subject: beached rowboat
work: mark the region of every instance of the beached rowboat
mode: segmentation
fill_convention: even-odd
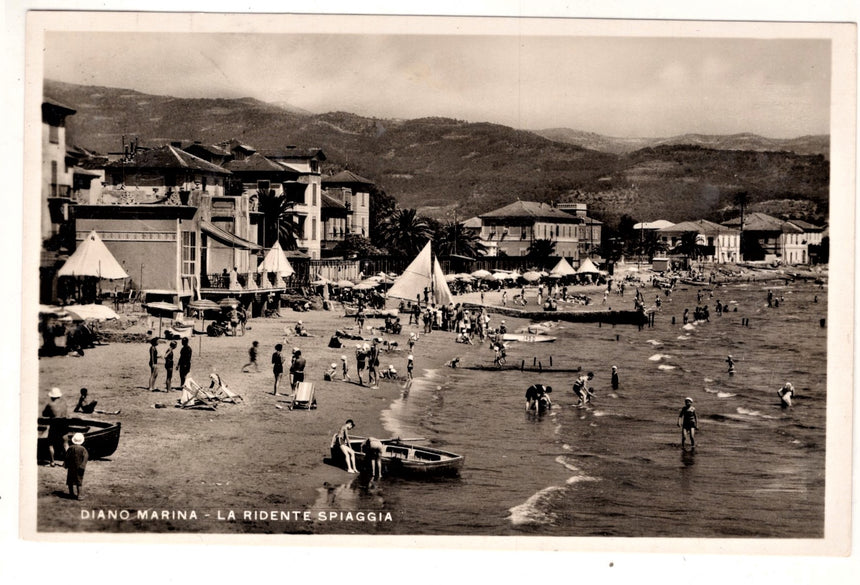
[[[89,419],[69,418],[67,433],[72,434],[80,432],[84,435],[84,446],[88,452],[90,460],[108,457],[116,451],[120,439],[121,423],[117,422],[114,423]],[[38,461],[47,461],[49,456],[47,432],[51,419],[45,418],[38,418],[38,425],[39,434],[37,450]],[[55,457],[62,457],[62,453],[55,453]]]
[[[412,476],[434,476],[457,475],[464,462],[464,457],[454,453],[401,441],[399,438],[381,440],[383,447],[381,458],[382,458],[383,475]],[[355,452],[356,464],[360,470],[366,467],[370,468],[370,462],[365,459],[364,444],[367,438],[354,436],[350,440],[350,445]],[[334,443],[331,448],[331,457],[334,462],[345,465],[344,456],[339,446]]]
[[[552,342],[556,341],[557,337],[539,334],[529,334],[507,333],[503,335],[503,341],[510,342],[528,342],[532,343],[543,342]]]

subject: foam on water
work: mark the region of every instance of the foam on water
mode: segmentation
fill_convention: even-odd
[[[570,463],[565,455],[561,455],[556,457],[555,461],[563,466],[570,471],[576,472],[577,471],[581,471],[577,467]]]
[[[740,414],[753,417],[758,417],[768,419],[773,419],[778,418],[773,416],[763,414],[759,411],[749,409],[742,407],[738,407],[736,410],[737,413]]]
[[[662,342],[652,339],[650,339],[645,342],[654,346],[661,345],[662,345]]]
[[[736,394],[727,392],[717,392],[717,397],[720,398],[728,398],[737,396]]]
[[[706,393],[715,394],[719,394],[719,391],[715,390],[710,389],[712,388],[706,387],[704,389]]]
[[[689,331],[695,330],[696,326],[692,323],[689,323],[682,326],[682,329]]]
[[[516,526],[527,525],[543,525],[552,524],[558,516],[548,510],[552,507],[551,498],[555,493],[564,489],[564,487],[558,486],[550,486],[536,493],[523,503],[509,509],[509,519],[511,523]]]
[[[658,354],[660,353],[650,356],[649,359],[651,361],[658,361],[662,359],[667,359],[672,357],[666,354]]]
[[[677,337],[678,340],[689,340],[691,336],[687,335],[682,335]]]
[[[676,369],[676,366],[668,365],[664,364],[658,366],[658,369],[663,370],[671,370]]]
[[[706,383],[710,383],[714,381],[713,379],[706,377],[702,380]]]

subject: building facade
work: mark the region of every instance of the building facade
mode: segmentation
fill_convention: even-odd
[[[327,195],[333,199],[340,202],[350,212],[348,220],[348,234],[354,234],[370,238],[370,189],[373,185],[373,182],[350,171],[344,170],[336,174],[322,179],[322,185]]]
[[[692,234],[691,238],[695,241],[700,259],[709,262],[724,263],[740,261],[740,236],[738,231],[706,220],[697,220],[678,223],[657,230],[658,239],[668,251],[680,247],[686,234]]]

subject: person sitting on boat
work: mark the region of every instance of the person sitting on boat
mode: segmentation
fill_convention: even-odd
[[[584,405],[589,402],[594,393],[587,386],[588,381],[593,380],[594,375],[591,371],[586,374],[579,377],[573,384],[573,391],[579,399],[578,406]]]
[[[348,473],[358,473],[355,461],[355,453],[350,444],[350,440],[348,432],[356,426],[352,419],[348,419],[340,429],[335,437],[335,442],[345,457]]]
[[[378,438],[370,437],[363,443],[362,450],[366,456],[366,460],[370,462],[372,477],[382,478],[382,454],[384,447],[382,443]]]

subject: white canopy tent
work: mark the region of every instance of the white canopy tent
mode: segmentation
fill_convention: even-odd
[[[103,242],[94,229],[83,241],[65,263],[58,272],[58,276],[86,276],[107,279],[118,279],[127,278],[128,275]]]
[[[552,270],[550,271],[550,275],[567,276],[575,274],[576,270],[568,263],[566,259],[562,257]]]
[[[283,278],[287,278],[294,273],[294,269],[288,261],[280,244],[276,241],[272,248],[266,254],[263,260],[257,268],[258,273],[264,272],[277,274]]]

